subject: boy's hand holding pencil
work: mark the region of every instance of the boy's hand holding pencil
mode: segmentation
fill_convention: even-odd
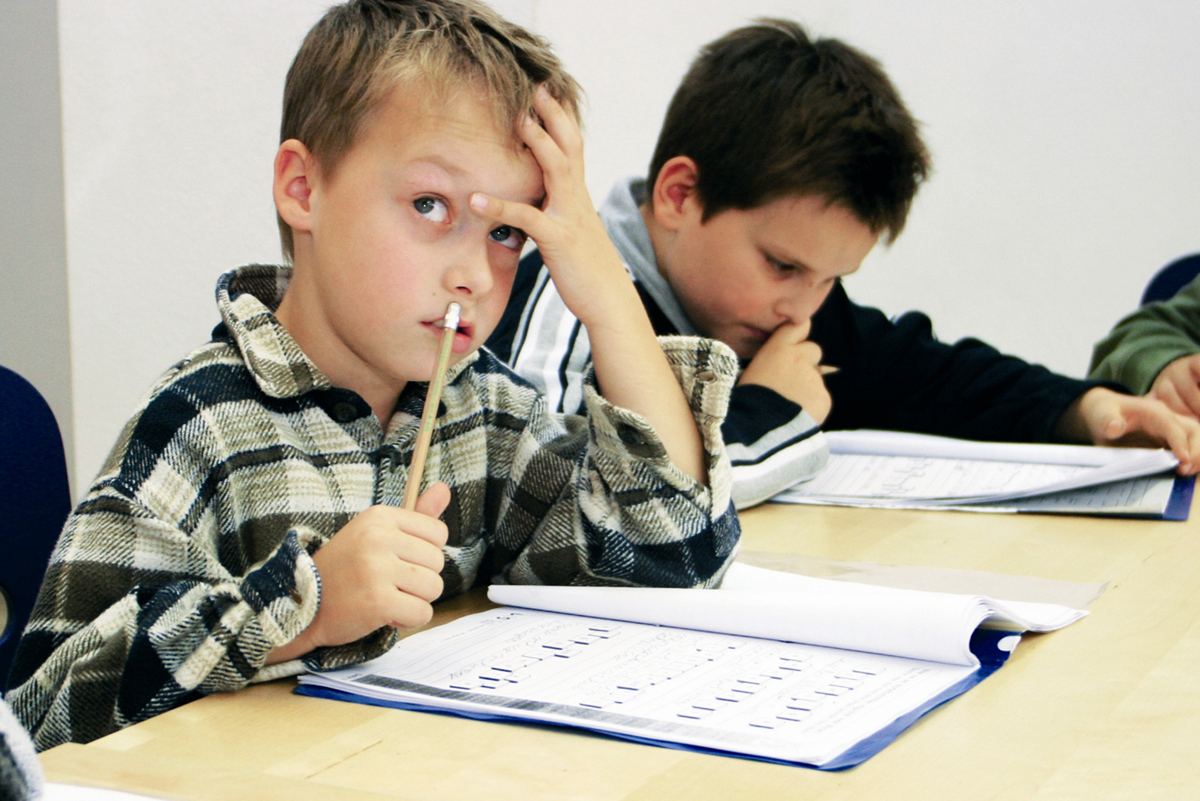
[[[321,577],[321,596],[317,615],[307,629],[294,640],[270,653],[267,665],[299,657],[319,647],[334,646],[356,641],[383,626],[410,628],[426,624],[432,617],[432,604],[443,592],[443,581],[440,575],[444,562],[442,547],[447,543],[447,526],[438,519],[450,501],[450,490],[443,482],[432,485],[417,499],[414,511],[383,505],[372,506],[356,516],[312,556]]]
[[[442,594],[444,584],[440,574],[444,564],[443,548],[449,533],[440,516],[450,501],[449,487],[440,481],[418,496],[444,382],[453,338],[460,321],[461,305],[450,302],[444,319],[438,357],[429,383],[401,508],[378,505],[361,512],[313,556],[323,583],[317,617],[298,638],[271,653],[268,664],[294,658],[319,647],[333,646],[355,641],[384,626],[411,628],[426,624],[432,617],[432,602]]]

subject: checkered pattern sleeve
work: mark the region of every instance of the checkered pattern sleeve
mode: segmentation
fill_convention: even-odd
[[[585,392],[586,414],[581,417],[534,413],[513,451],[510,480],[506,483],[491,545],[492,578],[513,583],[669,586],[709,586],[717,582],[733,556],[740,531],[730,497],[730,468],[719,431],[737,369],[734,353],[719,342],[693,337],[664,337],[659,340],[691,405],[707,457],[708,485],[701,484],[672,465],[657,434],[641,416],[608,403],[590,383]]]
[[[70,519],[48,571],[43,591],[14,663],[9,698],[14,710],[31,728],[41,750],[71,740],[84,742],[166,710],[202,694],[241,687],[250,680],[268,652],[296,637],[314,617],[319,595],[317,572],[305,548],[310,538],[296,530],[261,564],[241,578],[226,573],[215,559],[196,553],[195,543],[179,530],[137,503],[107,490],[87,498]]]
[[[311,414],[311,410],[265,407],[256,397],[252,380],[228,348],[216,346],[169,375],[126,428],[95,485],[68,518],[10,672],[8,701],[41,750],[68,741],[86,742],[209,693],[239,688],[266,675],[260,669],[271,650],[294,639],[316,617],[321,583],[310,554],[359,509],[324,515],[314,504],[325,499],[289,464],[286,436],[293,426],[270,427],[271,422]],[[314,665],[348,664],[379,654],[395,634],[384,629],[366,640],[336,649],[323,649],[310,656]],[[258,477],[258,484],[227,484],[242,472]]]

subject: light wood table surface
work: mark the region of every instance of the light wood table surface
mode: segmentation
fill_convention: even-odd
[[[743,514],[744,547],[759,552],[796,553],[837,560],[959,568],[1108,585],[1085,619],[1057,633],[1025,637],[1008,664],[971,691],[928,714],[867,763],[842,772],[827,772],[639,745],[595,735],[529,725],[484,722],[296,696],[289,680],[206,698],[90,744],[61,746],[42,755],[49,780],[113,787],[179,799],[320,799],[391,798],[487,801],[558,799],[895,799],[1200,799],[1200,522],[1120,521],[1094,518],[872,510],[768,505]],[[477,593],[439,606],[438,621],[485,607],[487,602]]]

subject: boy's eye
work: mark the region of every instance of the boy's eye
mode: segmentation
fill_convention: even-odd
[[[790,264],[779,260],[767,255],[766,259],[771,268],[778,273],[783,274],[790,274],[795,273],[798,269],[796,265]]]
[[[510,226],[500,226],[489,233],[490,239],[504,246],[514,250],[520,250],[524,245],[526,238],[526,234],[519,229],[514,228]]]
[[[425,196],[417,199],[413,202],[413,207],[417,212],[431,221],[440,223],[445,222],[448,218],[448,209],[443,201],[433,197]]]

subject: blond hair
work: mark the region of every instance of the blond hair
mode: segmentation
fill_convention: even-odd
[[[324,175],[332,176],[369,116],[398,84],[419,79],[435,98],[445,98],[462,86],[482,87],[491,102],[497,128],[516,132],[517,121],[532,112],[534,93],[538,85],[545,85],[551,95],[578,117],[579,88],[543,39],[504,19],[487,6],[474,0],[356,0],[331,8],[306,36],[289,70],[285,86],[280,142],[296,138],[314,155]],[[279,222],[284,254],[290,260],[293,256],[292,230],[280,217]]]

